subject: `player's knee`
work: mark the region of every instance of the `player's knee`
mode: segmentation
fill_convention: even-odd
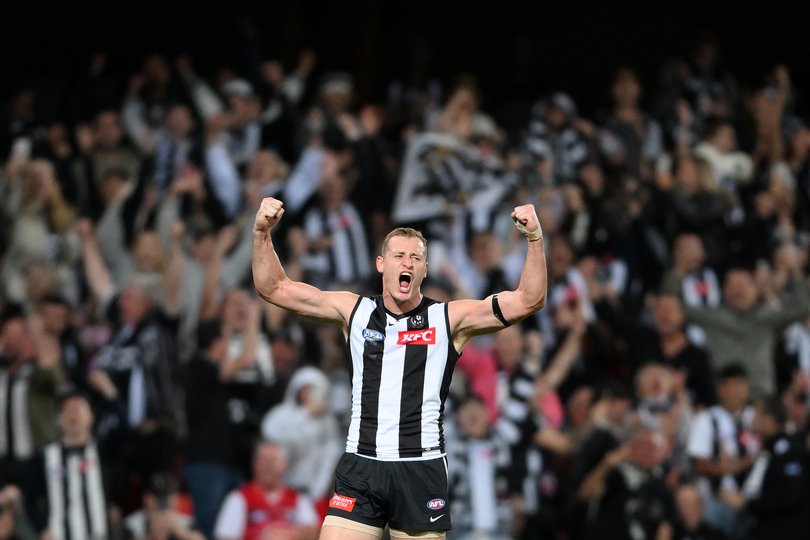
[[[446,532],[442,531],[418,531],[408,530],[390,529],[389,533],[392,539],[400,540],[405,539],[432,540],[445,540],[446,536]]]
[[[380,540],[383,535],[383,529],[361,523],[337,516],[327,515],[324,520],[320,536],[320,540]]]

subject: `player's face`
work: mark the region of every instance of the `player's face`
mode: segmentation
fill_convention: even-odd
[[[395,236],[389,239],[385,255],[377,257],[377,270],[382,274],[384,294],[390,294],[396,302],[400,304],[419,297],[421,284],[427,274],[427,264],[424,244],[418,237]]]

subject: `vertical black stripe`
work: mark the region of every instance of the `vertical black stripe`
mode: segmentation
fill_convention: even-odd
[[[358,446],[358,453],[376,457],[376,438],[378,426],[379,402],[384,346],[384,340],[372,340],[366,339],[364,344],[361,401],[361,407]],[[376,331],[385,337],[386,327],[386,315],[383,305],[382,296],[375,297],[377,306],[370,316],[366,328],[371,331]]]
[[[60,444],[59,450],[62,472],[61,476],[63,497],[61,502],[63,506],[63,526],[66,540],[71,540],[70,517],[70,487],[69,476],[68,459],[69,455]]]
[[[448,396],[452,376],[457,362],[460,356],[456,349],[453,341],[454,337],[451,331],[449,319],[448,303],[444,303],[444,316],[448,338],[447,343],[447,356],[444,373],[440,390],[440,397],[439,432],[439,444],[441,452],[445,452],[445,439],[443,429],[445,402]]]
[[[399,424],[399,457],[420,457],[422,453],[422,408],[427,355],[429,345],[415,344],[407,344],[405,349]],[[428,309],[424,309],[416,315],[409,317],[407,323],[407,330],[412,331],[428,330],[429,326]],[[418,323],[414,323],[417,316],[421,319]]]
[[[95,531],[93,530],[92,521],[90,513],[91,509],[89,498],[89,468],[99,466],[99,464],[90,462],[86,445],[82,451],[81,456],[82,456],[79,469],[79,476],[78,480],[81,484],[81,489],[83,510],[82,514],[84,518],[86,531],[89,537],[95,538]]]

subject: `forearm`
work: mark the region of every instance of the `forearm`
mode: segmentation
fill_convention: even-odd
[[[288,279],[278,256],[274,248],[270,232],[253,231],[253,245],[252,268],[256,290],[262,299],[279,306],[277,295],[282,283]]]
[[[517,288],[515,292],[520,302],[520,312],[512,315],[520,319],[524,318],[542,308],[545,304],[547,291],[547,272],[544,248],[544,241],[541,237],[539,240],[529,241],[526,258]]]
[[[113,294],[114,286],[108,269],[102,257],[97,244],[94,239],[85,239],[82,245],[85,279],[95,299],[100,302],[104,302],[107,298]]]
[[[175,315],[179,313],[180,309],[182,288],[182,280],[185,267],[185,262],[180,239],[176,239],[173,243],[168,264],[165,272],[166,296],[165,307],[169,314]]]
[[[580,345],[582,337],[582,333],[577,331],[570,330],[562,346],[553,358],[549,367],[542,376],[544,380],[549,388],[556,389],[567,376],[573,363],[576,359],[580,349]]]

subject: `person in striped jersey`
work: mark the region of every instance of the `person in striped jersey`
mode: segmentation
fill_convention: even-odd
[[[109,538],[108,517],[108,505],[105,494],[102,465],[97,447],[92,435],[94,417],[88,399],[80,392],[73,392],[61,397],[58,419],[62,434],[61,439],[45,447],[44,451],[33,462],[29,490],[33,524],[40,533],[41,537],[53,540],[104,540]]]
[[[382,295],[367,298],[348,291],[324,291],[287,277],[274,248],[270,232],[284,214],[283,202],[269,197],[262,200],[254,225],[253,273],[256,289],[264,300],[300,315],[340,325],[347,340],[352,378],[352,414],[345,453],[336,466],[334,491],[320,537],[324,540],[368,540],[381,538],[386,524],[392,538],[444,539],[451,526],[447,501],[448,486],[443,429],[444,404],[455,364],[463,347],[473,336],[495,332],[528,316],[544,307],[547,289],[547,276],[541,226],[532,204],[516,207],[511,215],[517,228],[528,240],[526,260],[517,289],[493,294],[482,300],[457,300],[442,304],[422,295],[421,286],[427,274],[427,243],[419,231],[400,227],[388,234],[375,264],[382,278]]]

